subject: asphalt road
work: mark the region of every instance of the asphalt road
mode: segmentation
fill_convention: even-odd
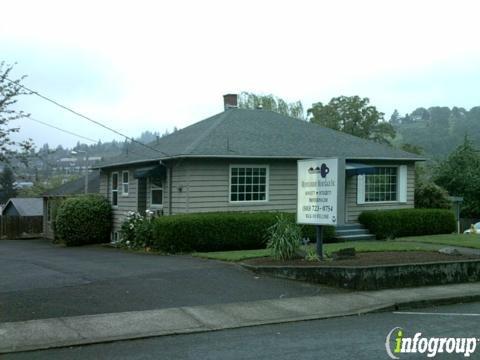
[[[398,326],[403,328],[406,336],[412,336],[419,331],[426,337],[480,337],[479,317],[466,314],[480,314],[480,303],[473,303],[411,310],[415,312],[437,313],[433,314],[376,313],[358,316],[245,328],[197,334],[170,336],[69,348],[6,355],[4,359],[72,359],[220,359],[224,360],[235,359],[270,359],[274,360],[325,359],[345,360],[356,359],[389,359],[385,349],[385,339],[390,330]],[[399,359],[427,359],[426,355],[401,354]],[[464,359],[464,355],[454,354],[434,357],[440,359]],[[477,349],[469,358],[480,359],[480,343]],[[443,313],[457,313],[455,315]]]
[[[56,246],[45,240],[20,240],[14,241],[0,240],[0,322],[29,320],[45,318],[187,306],[249,301],[287,297],[310,296],[341,291],[336,289],[293,281],[257,276],[243,269],[237,265],[194,258],[187,256],[163,256],[135,253],[97,246],[70,248]]]

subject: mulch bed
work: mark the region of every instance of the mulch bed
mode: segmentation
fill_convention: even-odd
[[[453,261],[476,260],[480,260],[480,256],[470,255],[449,255],[436,252],[418,251],[407,251],[405,252],[369,252],[357,253],[355,258],[350,259],[338,260],[308,261],[301,259],[285,261],[279,261],[266,257],[262,258],[258,258],[242,261],[247,264],[257,266],[317,266],[321,267],[344,266],[362,266],[385,265],[393,265],[419,263]]]

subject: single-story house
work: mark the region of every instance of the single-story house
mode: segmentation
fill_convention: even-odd
[[[355,223],[362,211],[370,209],[387,209],[410,208],[414,206],[414,190],[415,162],[423,159],[417,155],[388,146],[346,134],[305,121],[284,116],[274,112],[260,109],[250,110],[237,108],[237,96],[233,94],[224,95],[224,111],[148,144],[148,148],[133,144],[128,153],[98,165],[100,172],[100,192],[111,201],[114,214],[113,240],[117,239],[121,224],[129,210],[143,212],[148,208],[162,215],[204,212],[237,211],[278,211],[295,212],[297,200],[297,160],[321,157],[334,157],[340,159],[341,169],[346,172],[343,212],[338,224]],[[361,174],[355,170],[363,166],[373,168],[369,175]]]
[[[41,199],[43,219],[43,234],[45,238],[54,239],[54,232],[52,226],[52,222],[56,207],[59,205],[62,200],[68,197],[85,194],[85,175],[79,178],[68,182],[43,194],[43,200]],[[88,179],[87,194],[99,194],[100,182],[100,175],[98,170],[94,170],[88,174]]]
[[[42,208],[43,204],[41,198],[10,198],[7,202],[3,208],[2,212],[2,216],[13,216],[32,217],[36,217],[43,216],[43,210]]]

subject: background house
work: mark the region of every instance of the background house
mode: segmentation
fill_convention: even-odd
[[[5,238],[12,239],[34,237],[39,237],[42,233],[43,211],[43,203],[41,198],[10,198],[2,209],[2,215],[0,219],[0,237]]]
[[[75,180],[66,183],[57,188],[51,190],[44,194],[42,199],[40,199],[42,203],[43,227],[43,236],[50,239],[54,239],[54,232],[52,226],[53,218],[55,214],[56,208],[64,198],[85,194],[85,175]],[[100,177],[99,172],[97,169],[96,171],[90,172],[88,178],[88,187],[87,194],[99,194]]]
[[[297,173],[297,160],[318,157],[335,157],[340,159],[342,171],[346,171],[344,213],[339,216],[340,223],[355,223],[361,211],[369,209],[387,209],[408,208],[414,206],[414,162],[422,160],[419,156],[307,122],[264,110],[249,110],[236,108],[236,95],[228,95],[224,97],[225,111],[153,142],[148,147],[132,146],[127,154],[100,165],[100,192],[111,201],[114,211],[114,228],[112,236],[117,237],[117,233],[128,211],[144,212],[148,208],[164,215],[187,213],[225,211],[296,211]],[[357,170],[368,166],[373,169],[368,176]]]

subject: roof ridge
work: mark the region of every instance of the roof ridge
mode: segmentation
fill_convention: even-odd
[[[197,146],[224,120],[228,111],[225,111],[217,115],[218,117],[209,128],[205,130],[203,134],[198,137],[195,141],[185,148],[185,152],[184,155],[190,154],[190,153],[194,151]]]

